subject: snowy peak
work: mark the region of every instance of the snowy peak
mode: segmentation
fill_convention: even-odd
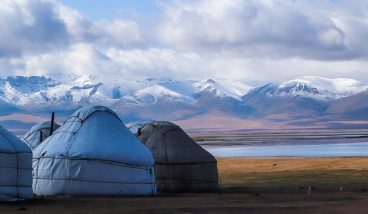
[[[241,101],[241,96],[247,93],[252,87],[245,84],[234,81],[226,80],[216,81],[212,79],[208,79],[203,81],[194,80],[186,81],[177,81],[169,80],[159,82],[152,80],[151,81],[155,83],[151,85],[142,89],[137,90],[123,97],[124,100],[129,103],[140,104],[148,104],[161,103],[174,102],[193,103],[202,96],[219,97],[231,97]]]
[[[359,81],[353,79],[343,78],[337,78],[331,79],[313,76],[308,76],[288,81],[284,83],[279,86],[280,89],[286,89],[291,87],[289,86],[294,86],[294,89],[300,89],[291,91],[295,95],[315,96],[316,98],[323,99],[337,99],[343,97],[349,96],[360,92],[368,88],[368,86]]]
[[[323,101],[333,100],[352,95],[356,94],[367,89],[368,85],[353,79],[343,78],[339,78],[331,79],[319,77],[311,76],[308,76],[300,78],[287,81],[278,85],[272,83],[259,87],[255,89],[250,92],[252,94],[265,95],[269,97],[290,97],[301,96]]]
[[[104,84],[100,83],[93,83],[93,78],[92,80],[88,77],[75,78],[70,80],[65,83],[59,82],[50,78],[33,76],[29,77],[23,77],[18,76],[14,77],[0,78],[0,98],[5,102],[10,103],[23,108],[39,108],[51,106],[58,109],[64,109],[73,108],[79,105],[84,105],[94,101],[99,102],[104,99],[105,95],[101,94],[99,88]]]
[[[136,91],[130,94],[123,97],[124,100],[129,103],[138,104],[154,104],[161,103],[178,102],[182,102],[186,103],[194,101],[191,98],[184,95],[169,89],[161,85],[153,85]]]
[[[197,89],[197,94],[207,94],[212,96],[225,97],[231,97],[240,101],[242,96],[248,93],[253,87],[250,86],[240,82],[230,80],[222,79],[218,80],[208,79],[209,80],[194,82],[193,84]]]
[[[23,93],[40,91],[40,90],[49,88],[58,85],[59,83],[53,79],[41,76],[32,76],[28,77],[18,76],[9,76],[4,78],[0,78],[0,85],[7,85],[7,87],[16,89],[17,90]]]
[[[34,101],[32,95],[56,86],[60,84],[56,81],[42,76],[32,76],[28,77],[16,76],[8,76],[10,77],[0,78],[0,99],[6,102],[16,105],[20,105],[22,106],[29,102]]]
[[[201,83],[196,87],[198,87],[198,91],[201,92],[209,93],[209,94],[217,96],[226,96],[226,94],[222,87],[213,80],[211,79],[209,79]]]
[[[277,87],[276,91],[276,94],[283,96],[307,96],[316,96],[320,95],[319,89],[315,87],[304,82],[292,81],[293,82],[288,82],[281,85]]]

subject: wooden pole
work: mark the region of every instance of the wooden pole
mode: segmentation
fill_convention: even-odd
[[[52,112],[51,120],[50,135],[50,137],[53,133],[54,125],[55,116],[55,112]]]

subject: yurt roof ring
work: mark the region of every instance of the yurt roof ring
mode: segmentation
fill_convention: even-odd
[[[73,118],[77,118],[82,123],[90,117],[97,112],[107,112],[111,113],[115,118],[117,118],[120,122],[121,120],[117,114],[110,110],[106,109],[96,109],[90,113],[85,117],[83,118],[79,118],[81,117],[77,116],[78,114],[70,116],[64,123],[68,121],[69,122],[70,122],[69,120]],[[77,113],[79,113],[78,111]]]

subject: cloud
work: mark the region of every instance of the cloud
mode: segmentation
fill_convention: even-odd
[[[114,48],[109,48],[105,50],[100,50],[92,45],[87,43],[77,43],[62,51],[58,51],[29,55],[14,59],[7,66],[13,70],[13,74],[20,75],[44,75],[62,78],[70,78],[70,76],[95,76],[107,83],[111,83],[118,79],[133,79],[137,80],[141,79],[145,79],[149,77],[171,77],[182,78],[198,76],[199,75],[192,75],[195,67],[199,68],[203,61],[197,54],[188,52],[179,52],[169,49],[165,49],[151,48],[142,50],[140,49],[133,49],[125,50]]]
[[[68,33],[65,24],[57,16],[57,15],[53,9],[53,3],[46,1],[21,1],[3,0],[0,6],[0,57],[11,55],[18,55],[25,51],[34,50],[48,50],[56,46],[60,46],[68,42]]]
[[[164,6],[165,14],[159,28],[159,36],[162,42],[181,49],[195,49],[199,51],[221,51],[251,57],[281,58],[294,57],[323,60],[347,60],[367,56],[368,48],[364,45],[358,46],[364,41],[363,37],[367,36],[368,22],[367,7],[354,8],[350,5],[331,1],[284,1],[234,0],[230,1],[226,0],[213,1],[207,0],[200,1],[175,1],[175,3]],[[364,1],[357,1],[362,6],[368,6]]]
[[[128,21],[124,20],[115,20],[111,22],[104,21],[96,23],[95,29],[102,29],[100,32],[96,32],[96,41],[102,44],[112,46],[125,48],[128,47],[137,47],[144,46],[146,42],[146,39],[141,30],[139,25],[133,21],[129,20]]]
[[[60,3],[55,2],[55,6],[59,15],[60,19],[66,24],[68,31],[72,38],[74,43],[79,43],[83,42],[88,43],[95,43],[109,47],[112,46],[122,48],[141,47],[145,45],[146,39],[139,24],[132,20],[115,19],[111,21],[98,20],[98,21],[88,19],[84,16],[78,11],[72,8],[66,6]]]
[[[179,80],[214,78],[220,78],[240,80],[256,85],[262,83],[283,81],[307,75],[311,75],[327,77],[346,77],[355,78],[364,81],[368,81],[365,68],[368,67],[368,62],[360,60],[348,61],[328,61],[310,60],[298,58],[277,59],[251,58],[235,57],[232,55],[222,54],[199,54],[195,52],[181,51],[165,48],[131,49],[125,50],[114,48],[101,50],[91,44],[85,43],[77,43],[62,51],[58,51],[28,55],[21,58],[14,58],[11,62],[6,65],[12,72],[13,75],[44,75],[53,77],[59,79],[67,79],[76,76],[95,76],[98,80],[110,85],[127,80],[140,80],[152,77],[157,78],[166,77]]]
[[[66,6],[55,0],[4,0],[0,5],[0,57],[17,56],[31,52],[43,52],[52,51],[66,47],[73,44],[82,42],[98,44],[104,46],[113,46],[122,48],[143,46],[145,42],[145,38],[141,32],[140,26],[131,20],[116,19],[111,22],[103,21],[91,21],[85,17],[76,10]]]

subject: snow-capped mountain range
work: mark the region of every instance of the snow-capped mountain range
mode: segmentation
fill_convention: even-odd
[[[123,81],[119,84],[113,86],[109,86],[99,81],[94,77],[81,77],[75,78],[62,82],[50,78],[33,76],[29,77],[15,76],[0,78],[0,100],[21,108],[41,108],[45,107],[64,108],[73,108],[80,105],[99,103],[104,103],[108,105],[118,100],[123,100],[130,104],[151,104],[173,102],[183,102],[188,103],[195,102],[197,96],[204,93],[212,96],[223,97],[231,97],[240,101],[242,96],[248,92],[252,87],[240,82],[225,80],[215,81],[211,79],[200,81],[196,80],[184,81],[175,81],[168,79],[155,79],[151,78],[143,81]],[[125,85],[127,87],[122,90]]]
[[[103,83],[98,81],[96,77],[78,77],[63,82],[41,76],[33,76],[29,77],[17,76],[11,76],[0,78],[0,100],[21,108],[36,107],[64,105],[62,107],[69,107],[75,105],[81,105],[91,103],[108,102],[108,104],[121,99],[132,104],[152,104],[164,102],[195,102],[197,97],[202,94],[217,97],[229,97],[241,101],[244,96],[255,93],[259,95],[270,97],[292,97],[299,96],[311,98],[323,101],[335,100],[341,98],[357,94],[368,89],[368,84],[352,79],[343,78],[329,79],[320,77],[308,76],[297,79],[290,80],[280,84],[270,83],[262,86],[256,87],[248,85],[243,82],[223,79],[216,79],[180,81],[174,81],[170,79],[156,79],[152,78],[141,81],[121,81],[121,83],[113,86],[108,86]]]
[[[259,86],[251,86],[243,82],[223,79],[190,80],[180,81],[163,78],[159,79],[151,78],[143,80],[117,80],[109,84],[102,82],[96,77],[74,77],[64,80],[58,80],[47,77],[39,76],[24,77],[19,76],[0,77],[0,116],[9,114],[13,112],[35,112],[40,113],[51,110],[60,111],[72,111],[82,106],[90,104],[100,104],[110,106],[128,121],[143,119],[160,119],[181,120],[211,114],[219,114],[237,118],[272,118],[276,115],[288,115],[286,119],[316,116],[337,115],[359,115],[368,112],[368,84],[353,79],[341,78],[331,79],[312,76],[303,77],[280,83],[270,83]],[[349,108],[349,102],[354,98],[355,103],[359,102],[359,108]],[[355,109],[355,113],[349,110]]]

